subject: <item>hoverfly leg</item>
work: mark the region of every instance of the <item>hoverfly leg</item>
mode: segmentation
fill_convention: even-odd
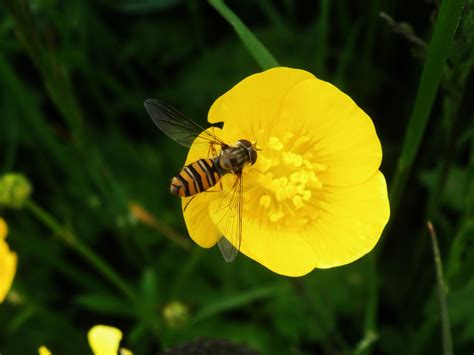
[[[197,198],[197,195],[193,195],[186,203],[184,209],[183,207],[183,212],[186,211],[186,210],[189,205],[194,199],[196,196]]]

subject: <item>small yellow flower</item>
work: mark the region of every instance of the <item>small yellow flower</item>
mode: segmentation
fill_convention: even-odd
[[[38,349],[39,355],[51,355],[51,353],[48,348],[44,347],[46,346],[42,346]]]
[[[241,252],[277,273],[290,276],[301,276],[316,268],[329,268],[349,263],[363,256],[375,246],[389,217],[389,207],[385,178],[378,169],[382,158],[381,146],[371,119],[349,97],[334,86],[317,78],[307,71],[280,67],[250,76],[215,101],[209,112],[208,119],[210,123],[224,122],[223,128],[213,130],[221,139],[231,144],[242,138],[256,143],[260,149],[256,164],[243,170],[243,203]],[[184,216],[190,236],[202,247],[212,247],[217,241],[213,229],[225,230],[219,215],[220,193],[201,193],[185,208]],[[186,165],[206,156],[209,148],[202,144],[193,144],[188,154]],[[224,176],[222,183],[227,190],[233,180],[231,176]],[[186,203],[183,199],[183,210]]]
[[[0,304],[4,300],[7,294],[11,287],[16,271],[17,261],[17,257],[16,253],[10,251],[9,247],[5,240],[8,230],[6,222],[0,217]]]
[[[88,333],[88,340],[91,347],[95,355],[117,355],[119,348],[119,344],[122,338],[122,332],[118,329],[110,326],[102,325],[97,325],[92,327]]]

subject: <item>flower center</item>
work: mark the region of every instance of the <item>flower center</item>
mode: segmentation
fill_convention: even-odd
[[[266,142],[258,142],[263,148],[258,154],[257,164],[254,169],[250,169],[244,183],[247,187],[245,197],[245,209],[249,209],[250,215],[261,217],[271,225],[294,226],[303,226],[310,221],[317,218],[315,199],[322,189],[322,183],[318,178],[318,172],[326,170],[326,166],[315,162],[316,155],[313,148],[314,144],[311,138],[305,135],[296,135],[290,132],[285,132],[280,137],[270,136]]]

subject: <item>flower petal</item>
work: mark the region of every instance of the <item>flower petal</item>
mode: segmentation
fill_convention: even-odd
[[[217,197],[218,193],[212,191],[216,188],[212,188],[205,192],[199,193],[191,197],[183,198],[182,203],[183,213],[188,232],[191,237],[196,243],[202,247],[207,248],[214,246],[217,242],[217,230],[209,215],[209,207],[212,201]],[[209,150],[210,146],[207,140],[204,140],[201,136],[196,138],[188,153],[185,165],[190,164],[200,159],[211,157],[212,155]],[[220,129],[216,127],[208,129],[214,134],[220,137],[222,133]],[[219,149],[221,147],[214,147]]]
[[[241,252],[275,272],[287,276],[301,276],[307,274],[315,268],[327,268],[347,264],[359,258],[370,251],[376,244],[389,217],[389,209],[386,184],[384,176],[378,171],[374,176],[362,184],[345,188],[327,188],[324,199],[316,209],[320,211],[320,215],[316,222],[310,222],[304,230],[279,228],[273,228],[259,222],[259,219],[244,214]]]
[[[307,243],[311,245],[316,255],[315,268],[328,268],[347,264],[361,257],[373,249],[380,237],[384,228],[388,221],[390,213],[386,182],[382,173],[378,170],[375,175],[361,184],[349,187],[333,187],[323,189],[323,197],[317,202],[319,213],[316,223],[310,227],[304,237]]]
[[[91,347],[95,355],[117,355],[119,348],[119,344],[122,338],[122,332],[118,329],[110,326],[102,325],[96,325],[89,330],[88,335],[88,340]]]
[[[17,257],[16,253],[10,251],[8,244],[2,240],[0,240],[0,304],[4,300],[10,289],[16,272],[17,264]]]
[[[51,353],[48,348],[44,347],[46,346],[41,346],[38,350],[39,355],[51,355]]]
[[[283,126],[292,131],[312,138],[314,143],[312,153],[316,156],[313,160],[328,167],[324,171],[319,173],[318,177],[324,185],[335,186],[348,186],[364,182],[378,170],[382,157],[381,146],[372,121],[368,115],[355,104],[353,100],[330,83],[317,79],[303,81],[295,86],[288,94],[284,100],[278,125]]]
[[[209,123],[224,122],[224,128],[223,137],[227,142],[232,143],[240,139],[245,138],[252,141],[259,141],[265,139],[262,135],[269,136],[271,133],[272,121],[278,116],[283,99],[291,88],[302,81],[315,78],[313,74],[303,70],[281,67],[268,70],[264,72],[252,75],[244,79],[223,95],[217,99],[211,107],[208,116]]]
[[[187,229],[190,236],[198,245],[205,248],[209,248],[215,245],[218,240],[216,225],[213,223],[209,213],[209,206],[215,198],[213,192],[203,192],[193,196],[191,202],[189,198],[183,198],[182,203],[183,213]]]
[[[240,251],[244,254],[258,262],[274,272],[282,275],[295,277],[304,275],[315,269],[316,259],[316,254],[309,244],[296,232],[289,230],[281,229],[270,231],[254,220],[244,220],[243,225],[242,242]]]
[[[0,241],[5,239],[8,233],[8,227],[4,219],[0,217]]]

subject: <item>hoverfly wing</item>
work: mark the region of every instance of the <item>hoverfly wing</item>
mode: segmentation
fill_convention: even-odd
[[[242,238],[242,219],[243,197],[243,184],[242,175],[238,175],[236,180],[231,190],[227,192],[219,203],[216,212],[217,226],[220,236],[218,244],[221,254],[226,262],[231,262],[235,259],[239,252]]]
[[[147,99],[144,103],[145,108],[148,113],[157,127],[167,135],[179,144],[186,147],[190,147],[194,141],[196,137],[200,136],[200,138],[216,144],[226,145],[224,142],[211,132],[205,129],[197,123],[187,117],[175,108],[168,104],[156,99]]]
[[[227,239],[226,237],[222,236],[221,237],[218,242],[219,249],[225,261],[228,263],[232,262],[236,257],[239,251],[239,250],[234,247]]]

